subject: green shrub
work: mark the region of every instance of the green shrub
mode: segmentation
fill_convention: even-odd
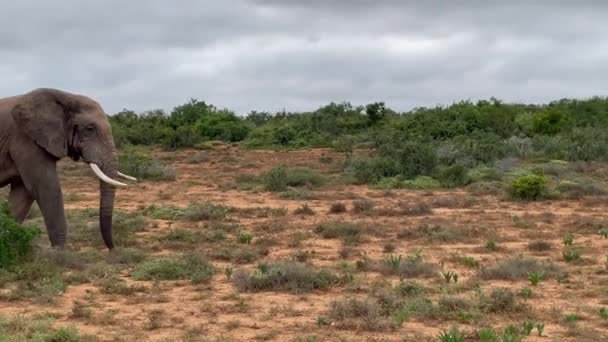
[[[443,187],[450,188],[465,186],[471,182],[468,176],[466,167],[459,164],[455,164],[450,166],[441,168],[437,174],[437,178],[440,182]]]
[[[319,186],[324,183],[324,178],[310,169],[300,168],[288,168],[284,166],[278,166],[266,171],[261,177],[266,190],[276,192],[281,192],[287,190],[288,187],[306,187],[310,188]]]
[[[191,254],[192,255],[170,256],[163,256],[150,259],[136,265],[131,274],[135,280],[177,280],[188,279],[196,284],[201,283],[205,283],[211,280],[214,270],[213,266],[206,260],[199,255]]]
[[[326,270],[315,270],[314,268],[298,262],[289,261],[289,262],[270,264],[261,264],[255,272],[239,270],[232,277],[235,285],[240,291],[255,292],[273,290],[286,290],[299,293],[303,292],[307,292],[318,289],[323,289],[338,283],[340,278]]]
[[[122,172],[130,175],[136,178],[144,180],[163,181],[176,181],[176,176],[175,169],[171,166],[162,164],[161,162],[148,156],[138,152],[133,149],[127,149],[119,152],[119,168]]]
[[[33,250],[33,240],[39,235],[40,231],[35,227],[18,224],[11,215],[7,204],[0,205],[0,269],[6,268],[12,266],[22,259],[30,255]]]
[[[540,198],[546,194],[547,188],[547,180],[545,176],[532,174],[518,176],[511,181],[509,189],[510,194],[513,198],[527,200],[536,200]]]

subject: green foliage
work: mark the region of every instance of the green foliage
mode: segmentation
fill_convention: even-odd
[[[132,148],[127,148],[119,153],[119,167],[121,171],[134,177],[142,180],[165,181],[174,181],[176,178],[175,170],[172,166],[163,164],[157,160]]]
[[[317,289],[325,289],[339,282],[339,278],[335,275],[325,270],[317,270],[311,267],[301,263],[291,261],[280,263],[259,265],[257,270],[253,272],[243,270],[239,270],[234,274],[233,279],[235,285],[240,291],[255,292],[273,290],[286,290],[299,293],[311,291]]]
[[[286,190],[290,187],[306,187],[310,188],[319,186],[324,183],[324,178],[310,169],[302,168],[288,168],[284,166],[278,166],[266,171],[261,177],[261,178],[266,190],[276,192],[281,192]]]
[[[517,199],[530,200],[536,200],[542,197],[546,193],[547,189],[547,180],[545,176],[533,174],[526,174],[515,177],[510,184],[509,191],[512,197]]]
[[[22,225],[17,223],[11,215],[7,203],[0,204],[0,270],[14,265],[21,260],[31,255],[33,250],[32,241],[38,236],[40,232],[36,227]]]
[[[466,339],[464,337],[459,331],[456,327],[452,326],[451,328],[439,334],[439,341],[444,342],[462,342]]]
[[[174,280],[189,279],[195,284],[209,282],[214,272],[213,266],[205,259],[198,255],[192,254],[193,255],[169,256],[163,256],[149,259],[137,265],[131,274],[134,279],[139,280]]]
[[[74,342],[84,341],[84,336],[81,336],[76,328],[72,326],[55,328],[53,327],[54,319],[49,315],[42,314],[29,317],[22,315],[7,319],[0,317],[0,341],[13,341],[20,342],[22,341]]]

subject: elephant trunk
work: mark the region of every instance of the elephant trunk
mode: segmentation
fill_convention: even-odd
[[[112,185],[100,179],[100,196],[99,219],[100,231],[105,244],[110,250],[114,248],[114,245],[112,235],[112,221],[116,188]],[[105,165],[102,172],[110,177],[115,178],[118,174],[115,162]]]

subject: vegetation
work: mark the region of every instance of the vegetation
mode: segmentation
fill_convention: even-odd
[[[32,244],[33,240],[38,236],[40,231],[35,227],[21,225],[15,222],[8,209],[8,205],[5,203],[0,205],[0,270],[14,265],[19,261],[31,255],[33,247]]]
[[[608,98],[595,97],[583,100],[564,99],[541,105],[506,103],[494,98],[475,102],[463,101],[446,106],[416,108],[410,111],[399,113],[386,107],[383,103],[372,103],[365,106],[354,106],[349,103],[331,103],[310,112],[252,112],[242,116],[195,99],[175,107],[169,114],[159,109],[138,114],[127,109],[110,117],[117,145],[158,145],[168,149],[203,146],[208,141],[240,142],[249,148],[280,148],[331,147],[350,156],[358,146],[373,146],[377,150],[372,156],[348,158],[346,169],[357,182],[375,184],[379,187],[425,189],[440,187],[461,187],[470,183],[500,180],[501,173],[482,171],[509,158],[525,160],[605,161],[608,155]],[[539,175],[518,175],[507,187],[513,197],[530,200],[540,198],[549,183],[566,195],[595,192],[592,182]],[[285,184],[284,168],[266,174],[265,184],[270,191],[283,191]]]

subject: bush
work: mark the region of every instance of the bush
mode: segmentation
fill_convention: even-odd
[[[40,232],[37,228],[30,226],[26,226],[18,224],[11,215],[7,204],[0,205],[0,269],[6,268],[14,265],[21,260],[31,254],[33,249],[32,242],[38,236]]]
[[[273,290],[286,290],[299,293],[303,292],[307,292],[318,289],[323,289],[338,283],[339,280],[337,276],[325,270],[316,270],[311,267],[301,263],[289,261],[281,263],[260,265],[256,271],[252,272],[242,270],[238,270],[233,277],[234,284],[240,291],[255,292]]]
[[[123,173],[128,174],[138,179],[158,181],[176,181],[176,176],[175,169],[171,166],[162,164],[161,162],[141,153],[137,152],[133,149],[127,149],[119,153],[119,168]]]
[[[509,189],[510,194],[513,198],[527,200],[536,200],[540,198],[546,194],[547,188],[547,180],[545,176],[532,174],[527,174],[518,176],[511,181]]]
[[[471,182],[469,176],[468,178],[467,169],[462,165],[457,164],[442,168],[441,168],[437,175],[437,179],[441,182],[441,185],[447,188],[451,188],[465,186]]]
[[[153,258],[136,265],[132,273],[132,277],[136,280],[177,280],[188,279],[195,284],[209,282],[214,272],[213,266],[205,259],[198,255],[183,255],[181,256],[165,256]]]
[[[302,187],[304,186],[310,188],[319,186],[324,183],[323,177],[308,169],[302,168],[296,168],[290,169],[283,166],[279,166],[271,169],[264,173],[261,177],[266,190],[274,192],[281,192],[287,190],[288,187]]]

